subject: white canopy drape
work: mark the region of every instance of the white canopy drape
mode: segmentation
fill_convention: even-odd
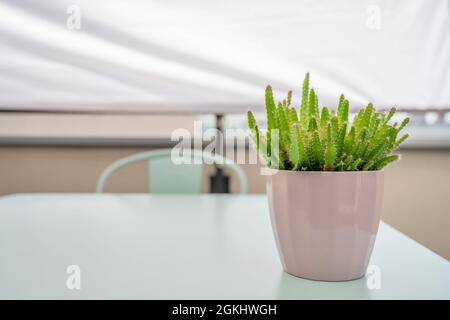
[[[447,0],[336,1],[262,0],[160,0],[156,1],[98,0],[39,0],[1,0],[0,8],[0,110],[129,111],[198,112],[233,112],[264,107],[263,90],[270,83],[280,98],[290,89],[298,93],[305,72],[310,71],[312,84],[317,87],[321,104],[335,105],[340,93],[344,92],[354,106],[366,105],[370,100],[380,107],[395,106],[407,108],[450,108],[450,6]]]

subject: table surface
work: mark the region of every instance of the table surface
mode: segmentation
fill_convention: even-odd
[[[450,262],[441,257],[384,223],[380,227],[370,265],[376,265],[379,271],[380,288],[370,288],[367,282],[376,278],[371,276],[348,282],[319,282],[294,277],[283,272],[276,249],[271,229],[266,196],[259,195],[161,195],[26,194],[0,197],[0,298],[49,299],[247,299],[382,299],[438,298],[450,299]],[[65,284],[69,276],[66,272],[69,265],[78,265],[81,271],[81,290],[69,290]]]

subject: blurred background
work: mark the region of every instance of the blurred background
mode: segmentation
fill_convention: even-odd
[[[379,110],[398,107],[397,121],[406,116],[413,117],[408,130],[410,138],[399,151],[403,160],[386,168],[385,197],[382,219],[442,256],[450,260],[450,5],[448,0],[370,1],[320,1],[216,0],[126,1],[122,0],[96,1],[2,0],[0,7],[0,196],[17,193],[94,192],[98,176],[112,162],[137,152],[173,147],[177,142],[170,138],[174,130],[181,128],[194,132],[194,121],[201,121],[203,130],[218,127],[222,129],[246,129],[246,110],[255,110],[260,122],[264,126],[264,87],[270,83],[274,89],[276,98],[282,99],[290,89],[294,91],[294,103],[299,103],[300,88],[305,72],[310,72],[312,86],[318,91],[320,104],[335,108],[340,94],[345,93],[353,110],[373,102]],[[115,174],[107,184],[106,191],[115,193],[148,192],[146,163],[136,163]],[[265,193],[265,181],[258,164],[241,165],[249,181],[249,193]],[[214,166],[206,166],[203,175],[202,192],[210,192],[209,178],[215,171]],[[253,153],[248,143],[239,146],[227,141],[237,155]],[[237,178],[230,174],[230,192],[238,192]]]

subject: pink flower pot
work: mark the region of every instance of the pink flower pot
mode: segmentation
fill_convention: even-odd
[[[374,244],[380,220],[383,193],[384,171],[340,172],[310,172],[275,170],[269,169],[276,174],[267,176],[267,189],[272,226],[282,264],[286,272],[295,276],[314,280],[335,281],[342,281],[360,278],[365,274]]]

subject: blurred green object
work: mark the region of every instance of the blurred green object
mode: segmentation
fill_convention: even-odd
[[[171,160],[172,153],[172,149],[160,149],[151,151],[134,154],[118,160],[108,166],[102,173],[97,181],[96,192],[103,193],[104,187],[111,175],[121,168],[136,162],[144,161],[148,161],[148,180],[149,190],[151,193],[168,194],[197,194],[201,193],[201,185],[203,166],[203,160],[207,160],[210,163],[216,163],[230,169],[238,178],[240,187],[240,193],[244,194],[248,192],[248,184],[246,176],[243,170],[236,164],[232,161],[219,155],[211,155],[204,153],[200,150],[189,150],[193,164],[176,164]]]

